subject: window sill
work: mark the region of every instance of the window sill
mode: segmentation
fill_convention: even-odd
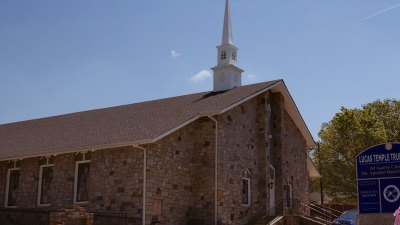
[[[74,200],[74,204],[80,205],[84,205],[90,203],[88,201],[80,202],[75,202]]]

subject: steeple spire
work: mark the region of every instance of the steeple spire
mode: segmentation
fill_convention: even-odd
[[[221,45],[217,46],[218,51],[218,55],[217,66],[211,68],[213,71],[213,78],[214,82],[213,84],[214,88],[214,92],[230,90],[231,89],[238,86],[241,86],[241,74],[244,71],[237,66],[237,53],[238,49],[233,45],[232,33],[230,11],[229,0],[226,1],[223,30],[222,41]]]
[[[225,12],[223,29],[222,44],[222,45],[226,44],[230,44],[233,45],[232,30],[231,24],[230,11],[229,0],[226,0]]]

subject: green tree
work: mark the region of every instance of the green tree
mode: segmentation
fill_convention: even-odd
[[[400,101],[392,99],[382,101],[378,100],[365,105],[360,109],[348,109],[343,107],[333,118],[329,123],[324,123],[319,134],[321,141],[319,154],[314,153],[314,159],[317,165],[322,164],[321,169],[323,180],[324,192],[338,203],[357,203],[356,166],[356,156],[362,151],[370,146],[389,141],[400,141]]]
[[[387,141],[400,142],[400,101],[395,99],[387,99],[383,101],[378,100],[367,104],[363,106],[363,110],[370,110],[374,112],[382,122],[384,126],[387,136]]]

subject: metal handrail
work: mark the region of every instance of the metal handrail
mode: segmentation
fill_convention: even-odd
[[[338,217],[337,213],[341,213],[340,211],[332,209],[328,207],[314,204],[305,203],[299,200],[300,199],[293,198],[290,207],[285,207],[284,200],[280,201],[273,206],[266,210],[264,216],[261,217],[261,220],[267,225],[269,225],[271,221],[281,216],[293,214],[291,215],[298,215],[302,216],[322,222],[326,224],[330,224],[334,219]],[[270,216],[270,212],[274,210],[276,214],[272,217]]]
[[[309,206],[310,208],[316,210],[314,211],[321,212],[321,210],[324,215],[328,215],[330,219],[334,219],[339,216],[333,213],[329,210],[322,207],[316,206],[318,205],[313,205],[309,204]]]
[[[326,210],[331,211],[339,214],[336,215],[339,216],[343,213],[342,211],[331,208],[324,205],[312,203],[309,204],[311,205],[315,205]]]
[[[316,205],[306,204],[300,201],[300,205],[310,210],[310,215],[306,215],[305,213],[301,214],[304,216],[310,217],[310,218],[325,222],[326,224],[330,224],[332,221],[332,220],[336,218],[336,216],[325,209],[318,207],[314,206]],[[313,211],[317,213],[319,215],[315,216],[311,216]]]
[[[262,216],[261,220],[263,220],[266,225],[268,224],[269,225],[271,221],[272,221],[277,218],[283,215],[283,200],[277,203],[273,206],[267,209],[265,214],[266,215]],[[273,209],[275,213],[275,214],[273,219],[270,221],[268,221],[268,217],[270,217],[270,213]],[[277,209],[278,209],[282,210],[278,212]]]

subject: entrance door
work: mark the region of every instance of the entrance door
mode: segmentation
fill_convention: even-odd
[[[269,214],[271,216],[275,216],[275,207],[274,209],[275,203],[275,169],[271,164],[270,167],[270,179],[268,184],[269,192],[270,193],[269,196],[270,201],[268,202],[270,203],[269,205],[270,209]]]

